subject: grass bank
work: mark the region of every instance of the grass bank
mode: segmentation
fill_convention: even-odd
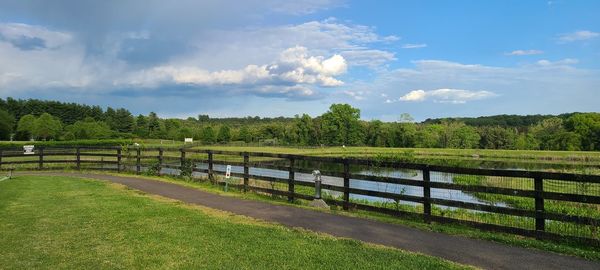
[[[57,268],[192,268],[215,269],[391,269],[459,269],[465,267],[436,258],[363,243],[354,240],[340,239],[267,223],[206,208],[194,207],[173,201],[148,196],[103,182],[73,178],[37,176],[20,176],[14,179],[0,182],[0,246],[2,253],[0,264],[4,269]]]
[[[419,218],[414,218],[407,216],[397,217],[379,213],[354,209],[344,211],[338,207],[332,206],[331,210],[319,210],[310,208],[314,210],[349,216],[366,218],[384,222],[403,225],[426,230],[493,241],[521,247],[533,248],[558,253],[576,256],[591,260],[600,261],[600,251],[595,247],[567,241],[560,242],[541,240],[504,233],[478,230],[474,228],[455,224],[446,224],[436,223],[426,224]],[[225,193],[222,186],[212,184],[205,179],[184,179],[176,177],[137,176],[129,175],[130,176],[146,178],[179,184],[194,188],[219,194],[225,196],[231,196],[262,201],[275,204],[288,205],[304,208],[308,208],[308,201],[298,199],[292,204],[288,203],[286,196],[276,196],[251,192],[244,193],[239,190],[231,188]],[[436,215],[452,216],[466,218],[471,217],[477,220],[489,222],[496,220],[498,224],[506,225],[511,220],[503,220],[497,216],[476,214],[472,212],[460,211],[455,212],[450,210],[433,207],[432,211],[436,212]],[[383,204],[351,199],[352,202],[371,204],[392,209],[396,208],[396,204]],[[421,206],[400,205],[401,210],[412,212],[422,212]],[[296,191],[305,194],[314,194],[313,189],[301,186],[296,186]],[[250,184],[271,188],[273,187],[263,181],[250,179]],[[275,183],[274,188],[284,190],[288,187],[282,183]],[[224,180],[217,176],[218,181]]]

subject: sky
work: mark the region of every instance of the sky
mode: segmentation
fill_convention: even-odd
[[[307,113],[313,117],[322,114],[334,103],[347,103],[361,110],[361,118],[397,121],[402,113],[409,113],[417,120],[441,117],[461,117],[503,114],[551,114],[600,111],[600,0],[513,1],[442,1],[246,0],[167,1],[151,0],[92,1],[88,0],[0,0],[0,97],[45,99],[126,108],[136,114],[146,114],[153,111],[164,117],[185,118],[205,114],[215,117],[251,116],[272,117]]]

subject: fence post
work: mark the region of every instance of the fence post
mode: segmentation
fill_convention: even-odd
[[[41,147],[39,153],[39,169],[42,170],[43,168],[43,161],[44,149],[45,148]]]
[[[120,172],[121,170],[122,151],[119,147],[117,150],[117,172]]]
[[[244,192],[246,192],[248,191],[249,179],[249,154],[246,152],[244,152],[244,181]]]
[[[208,150],[208,173],[209,181],[213,182],[214,179],[213,174],[213,154],[212,150]]]
[[[77,170],[81,170],[81,158],[80,147],[77,147],[76,150],[76,164]]]
[[[536,231],[541,232],[545,231],[544,203],[544,199],[542,195],[543,191],[543,178],[539,176],[535,176],[534,181],[535,203],[535,209],[536,213],[535,218],[535,227]]]
[[[349,197],[350,191],[349,193],[350,183],[350,179],[349,160],[345,158],[344,159],[343,163],[344,169],[343,168],[344,172],[343,171],[344,179],[344,184],[343,205],[343,209],[348,211],[349,207]]]
[[[288,202],[293,202],[294,200],[294,180],[295,176],[294,169],[295,162],[294,158],[291,158],[289,159],[290,163],[289,169],[288,186]]]
[[[160,177],[162,168],[163,160],[163,150],[164,149],[160,148],[157,150],[159,151],[158,160],[158,174]]]
[[[423,195],[424,203],[423,201],[424,213],[424,220],[426,223],[430,223],[431,219],[431,204],[430,200],[431,196],[430,181],[430,171],[427,167],[422,170],[423,176]]]
[[[137,146],[136,153],[136,174],[138,174],[138,176],[141,172],[141,149],[138,147]]]

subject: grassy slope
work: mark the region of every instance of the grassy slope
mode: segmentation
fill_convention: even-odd
[[[170,201],[154,199],[101,182],[61,177],[20,177],[0,183],[0,265],[5,268],[160,268],[257,269],[267,268],[288,269],[314,268],[329,269],[361,268],[366,269],[414,269],[459,268],[460,266],[439,259],[392,249],[368,245],[355,241],[338,239],[265,223],[204,208],[193,207]]]
[[[251,192],[245,193],[235,189],[229,189],[229,192],[224,192],[222,187],[209,183],[206,179],[184,180],[180,178],[148,176],[143,176],[127,175],[130,176],[168,182],[215,193],[225,196],[239,197],[247,199],[258,200],[270,203],[307,208],[317,211],[323,211],[343,215],[373,219],[378,221],[403,225],[421,229],[487,240],[499,242],[511,245],[537,249],[581,257],[591,260],[600,261],[600,252],[594,247],[581,244],[566,242],[559,242],[536,240],[535,238],[523,237],[511,234],[488,231],[482,231],[469,227],[451,224],[443,224],[435,223],[429,224],[423,223],[421,219],[413,219],[409,217],[404,217],[400,218],[380,213],[359,210],[343,211],[335,207],[330,210],[321,210],[312,208],[307,206],[307,202],[303,200],[296,200],[294,204],[287,203],[287,197],[264,195]],[[399,205],[406,211],[415,211],[422,212],[422,209],[413,209],[414,207],[406,205]],[[297,191],[306,187],[296,186]],[[434,207],[433,211],[440,211],[438,208]]]

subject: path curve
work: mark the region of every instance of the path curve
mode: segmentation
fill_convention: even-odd
[[[144,192],[225,211],[278,223],[292,227],[297,227],[341,237],[349,238],[439,257],[452,261],[487,269],[575,269],[579,270],[594,269],[600,269],[600,263],[579,258],[542,251],[511,246],[493,242],[416,229],[401,225],[385,223],[367,219],[333,214],[290,206],[272,204],[265,202],[223,196],[171,183],[135,177],[85,173],[51,172],[38,172],[29,174],[75,177],[103,180],[121,184]]]

